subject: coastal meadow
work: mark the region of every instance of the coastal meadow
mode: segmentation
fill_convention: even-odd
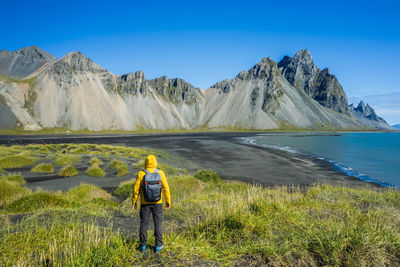
[[[1,146],[0,154],[0,265],[104,265],[108,266],[141,265],[205,265],[248,266],[396,266],[400,264],[400,193],[397,189],[373,187],[368,185],[353,188],[320,184],[313,185],[305,188],[287,186],[267,187],[235,181],[224,181],[212,170],[201,170],[194,174],[167,164],[165,160],[171,157],[167,153],[148,149],[101,145],[77,144],[60,144],[56,145]],[[166,172],[172,195],[172,208],[164,211],[164,240],[166,247],[162,253],[154,254],[150,249],[145,254],[137,251],[138,243],[139,213],[132,209],[131,196],[135,173],[114,188],[102,188],[89,183],[83,183],[71,189],[60,191],[32,190],[27,188],[25,180],[21,174],[13,172],[17,168],[31,168],[32,172],[56,172],[67,166],[85,165],[84,172],[77,175],[88,175],[94,179],[105,170],[109,173],[107,178],[112,179],[132,168],[137,172],[143,165],[140,159],[151,152],[160,158],[161,166]],[[135,165],[127,166],[128,159],[134,159]],[[149,245],[154,244],[154,239],[149,232]]]

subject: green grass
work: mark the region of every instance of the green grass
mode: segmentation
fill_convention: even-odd
[[[32,153],[25,151],[20,153],[12,155],[4,156],[0,158],[0,168],[4,169],[11,168],[15,168],[32,165],[37,159],[36,157],[32,155]]]
[[[93,164],[95,165],[92,165],[87,169],[85,173],[90,176],[95,177],[103,177],[105,175],[105,171],[98,166],[99,165]]]
[[[52,165],[53,164],[51,164],[42,163],[37,165],[31,169],[31,172],[40,173],[46,173],[51,174],[49,173],[54,173],[54,169]]]
[[[87,202],[96,199],[100,199],[109,200],[111,199],[111,195],[104,190],[96,186],[89,184],[82,184],[70,190],[66,193],[66,196],[69,200],[77,202]]]
[[[132,196],[133,187],[135,180],[129,180],[121,183],[119,187],[113,192],[113,194],[119,197],[126,199]]]
[[[112,169],[117,170],[116,176],[124,176],[129,174],[129,172],[128,165],[124,162],[120,160],[116,159],[112,159],[109,164],[108,167],[108,168]]]
[[[77,265],[82,266],[105,265],[109,266],[146,265],[215,265],[230,266],[234,265],[273,266],[400,266],[400,194],[399,190],[367,187],[354,188],[325,185],[317,185],[306,188],[280,187],[263,187],[235,181],[222,181],[217,174],[210,170],[202,170],[193,175],[180,175],[182,169],[160,165],[168,172],[176,172],[167,176],[172,196],[172,208],[164,211],[164,235],[165,251],[158,255],[150,253],[143,255],[136,250],[138,243],[137,229],[139,220],[139,211],[132,211],[131,200],[134,178],[124,182],[111,194],[92,184],[83,184],[65,192],[31,191],[25,187],[23,176],[9,174],[0,176],[0,265]],[[52,157],[67,149],[68,154],[84,154],[92,156],[103,148],[86,144],[77,146],[69,144],[24,147],[18,146],[0,149],[0,157],[7,157],[27,151],[37,158],[43,155]],[[111,159],[109,165],[114,169],[126,165],[121,154],[129,155],[129,153],[112,148],[112,153],[119,154],[118,159]],[[150,230],[149,235],[149,245],[154,245],[154,239]]]
[[[174,175],[172,176],[181,175],[188,175],[189,173],[186,169],[178,168],[171,166],[165,163],[159,163],[157,167],[159,169],[164,171],[167,176]],[[139,162],[134,165],[134,168],[137,169],[142,170],[146,167],[144,166],[145,162],[142,158]]]
[[[21,175],[3,175],[1,176],[0,177],[0,207],[2,207],[7,204],[10,203],[19,198],[30,193],[30,190],[22,186],[25,184],[25,180],[23,179]]]
[[[58,172],[58,176],[63,177],[69,177],[78,175],[78,171],[76,169],[73,165],[68,165],[64,167]]]
[[[36,193],[29,194],[18,199],[5,206],[4,211],[11,213],[27,213],[35,211],[40,209],[47,208],[67,208],[72,206],[71,202],[70,202],[65,199],[59,194],[48,192],[34,192]]]
[[[196,178],[204,182],[211,182],[218,183],[222,181],[219,175],[216,173],[210,170],[200,170],[193,176]]]
[[[23,178],[21,174],[9,174],[7,175],[1,175],[0,177],[0,181],[5,181],[13,183],[19,185],[23,185],[27,182]]]
[[[231,266],[237,264],[247,265],[294,266],[383,266],[397,266],[400,262],[400,191],[387,189],[334,187],[326,185],[312,186],[305,190],[282,187],[268,188],[237,182],[227,182],[210,179],[205,182],[191,176],[176,176],[168,178],[172,195],[172,209],[165,211],[164,232],[165,251],[156,257],[151,254],[144,257],[136,250],[138,237],[123,234],[112,227],[112,223],[101,227],[95,222],[100,218],[112,218],[116,212],[138,218],[138,211],[132,211],[130,200],[133,180],[123,182],[114,193],[126,201],[116,205],[110,194],[93,185],[83,184],[65,193],[34,192],[7,203],[1,210],[2,215],[21,213],[34,213],[16,225],[10,223],[4,228],[0,228],[0,263],[5,264],[42,264],[46,259],[54,265],[150,265],[184,265],[215,264]],[[150,244],[155,241],[149,232]]]

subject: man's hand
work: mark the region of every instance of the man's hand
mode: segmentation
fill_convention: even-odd
[[[166,209],[169,209],[171,205],[172,204],[166,204]]]
[[[133,206],[133,210],[137,210],[137,204],[136,202]]]

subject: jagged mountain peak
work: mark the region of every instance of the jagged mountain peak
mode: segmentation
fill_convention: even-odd
[[[71,52],[66,55],[60,59],[63,60],[61,61],[67,62],[72,64],[78,61],[92,61],[92,60],[85,56],[82,52],[78,51],[74,51],[76,52]]]
[[[315,66],[313,61],[312,56],[308,49],[304,49],[299,51],[292,57],[288,56],[284,56],[284,57],[280,62],[279,60],[278,67],[281,68],[289,68],[295,70],[304,69],[308,69],[308,71],[311,71]]]
[[[246,72],[242,72],[236,77],[238,77],[242,79],[247,77],[246,73],[247,74],[251,75],[251,77],[255,78],[259,78],[263,79],[264,78],[268,78],[275,75],[279,75],[280,73],[276,62],[269,57],[264,57],[264,58],[254,66]]]
[[[66,55],[56,62],[54,64],[54,68],[62,71],[62,69],[66,70],[67,69],[71,72],[83,72],[87,71],[92,72],[105,72],[106,70],[101,67],[89,58],[85,56],[82,52],[78,51],[76,52],[71,52]]]
[[[362,99],[359,103],[357,108],[361,108],[365,109],[365,104]]]
[[[163,77],[156,78],[152,80],[148,80],[148,84],[160,95],[166,97],[170,102],[175,103],[183,103],[192,104],[197,102],[201,96],[201,92],[199,88],[196,87],[182,79],[178,78],[169,78],[166,76],[161,76]]]
[[[2,103],[6,108],[10,107],[17,120],[27,127],[67,127],[73,129],[135,129],[139,127],[154,129],[181,129],[232,127],[240,127],[258,129],[268,129],[280,127],[282,122],[299,127],[314,127],[318,129],[327,125],[340,128],[356,128],[366,126],[381,128],[387,127],[386,123],[373,112],[364,112],[371,108],[368,104],[360,103],[362,112],[357,112],[353,105],[350,106],[352,117],[346,111],[347,98],[334,75],[330,75],[328,69],[320,70],[314,65],[310,52],[305,48],[292,57],[286,56],[278,63],[268,57],[263,58],[256,64],[247,70],[242,71],[234,78],[217,83],[204,93],[199,89],[182,79],[164,76],[146,81],[143,71],[139,71],[120,75],[114,75],[102,68],[80,52],[73,52],[56,61],[43,65],[28,77],[36,76],[35,83],[21,85],[15,82],[1,81],[4,88],[0,94],[7,102]],[[0,54],[0,64],[10,69],[10,60],[25,58],[25,63],[30,58],[25,55],[40,53],[40,48],[33,46],[13,52],[4,50]],[[22,95],[29,95],[33,88],[36,97],[14,102]],[[6,119],[12,121],[12,116],[7,114]],[[326,107],[337,112],[330,111]]]
[[[367,103],[366,105],[362,100],[361,100],[358,105],[355,109],[357,111],[365,115],[366,116],[370,115],[371,114],[375,113],[374,109]]]
[[[356,108],[352,103],[349,107],[350,111],[350,112],[354,117],[361,121],[365,124],[372,127],[384,129],[390,129],[390,127],[385,120],[377,115],[375,111],[368,103],[366,104],[361,100],[357,106]]]
[[[338,112],[346,114],[349,114],[349,110],[347,97],[342,87],[334,75],[331,74],[328,68],[321,70],[314,64],[312,57],[308,49],[298,51],[293,57],[286,56],[277,64],[282,74],[292,86],[299,90],[302,90],[309,95],[323,106]]]
[[[310,64],[314,64],[312,58],[312,56],[309,50],[308,49],[304,49],[299,51],[294,55],[293,59],[299,61],[304,62]]]
[[[125,81],[131,80],[135,79],[136,80],[138,79],[144,81],[145,79],[145,77],[144,72],[139,70],[139,71],[128,73],[122,75],[119,77]]]

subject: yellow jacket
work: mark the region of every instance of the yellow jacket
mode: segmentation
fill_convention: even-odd
[[[162,183],[162,188],[161,199],[157,202],[149,202],[145,201],[143,192],[143,185],[142,187],[143,177],[144,177],[146,173],[142,170],[138,172],[133,191],[132,204],[135,205],[138,199],[139,193],[140,195],[140,203],[143,204],[159,204],[163,203],[163,199],[164,197],[167,204],[171,204],[170,193],[169,187],[166,178],[165,173],[161,170],[160,169],[158,173],[160,174]],[[150,155],[146,157],[145,162],[145,167],[148,171],[152,173],[156,170],[157,166],[157,161],[155,156],[154,155]]]

